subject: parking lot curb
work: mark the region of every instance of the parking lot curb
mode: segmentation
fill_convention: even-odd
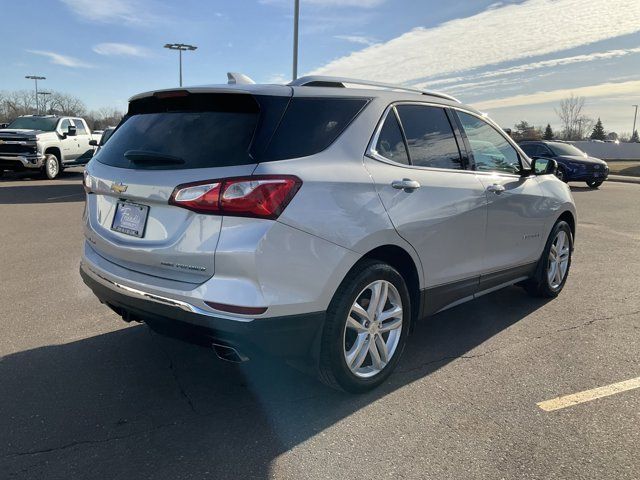
[[[609,175],[608,177],[608,181],[627,183],[631,183],[640,184],[640,177],[635,177],[619,175]]]

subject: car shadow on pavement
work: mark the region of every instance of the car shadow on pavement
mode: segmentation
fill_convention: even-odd
[[[53,180],[46,184],[33,184],[25,183],[18,186],[14,185],[7,186],[0,184],[0,204],[30,204],[53,203],[75,202],[82,201],[85,194],[81,183],[76,184],[62,183]]]
[[[155,334],[140,324],[67,344],[42,347],[5,356],[0,362],[3,393],[0,397],[1,464],[5,474],[28,478],[269,478],[276,458],[372,403],[427,376],[461,356],[481,356],[492,349],[482,344],[542,306],[546,302],[531,298],[515,286],[423,320],[416,327],[398,369],[384,385],[369,394],[353,395],[331,390],[313,379],[276,361],[255,361],[240,365],[221,362],[209,350],[185,344]],[[102,321],[116,321],[112,314]],[[303,470],[295,477],[305,477]]]
[[[61,180],[70,180],[77,179],[82,180],[83,174],[83,167],[70,167],[59,174],[59,176],[53,181],[45,179],[39,171],[31,172],[27,171],[19,172],[13,172],[5,171],[3,175],[0,178],[0,185],[7,182],[22,181],[28,182],[40,180],[40,181],[55,182]]]
[[[600,189],[596,189],[586,186],[579,186],[571,185],[570,188],[571,192],[596,192]]]

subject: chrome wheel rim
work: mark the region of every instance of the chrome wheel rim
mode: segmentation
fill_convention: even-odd
[[[569,263],[570,255],[570,244],[568,235],[564,230],[560,230],[557,234],[552,243],[549,253],[547,269],[547,276],[548,282],[551,288],[556,289],[560,287],[566,275]]]
[[[560,171],[559,168],[556,173],[557,178],[561,180],[564,180],[564,174],[561,169]]]
[[[57,175],[58,171],[58,166],[57,161],[54,156],[54,158],[49,157],[48,161],[47,162],[47,168],[48,172],[51,177],[55,177]]]
[[[365,287],[356,298],[347,317],[343,335],[343,346],[344,358],[348,367],[353,374],[361,378],[366,378],[374,376],[381,372],[390,361],[395,353],[401,337],[403,318],[403,306],[399,292],[393,284],[384,280],[378,280]]]

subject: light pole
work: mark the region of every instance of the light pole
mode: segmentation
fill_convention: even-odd
[[[37,114],[39,114],[39,110],[38,89],[38,80],[44,80],[47,78],[43,76],[29,75],[24,77],[27,79],[31,79],[35,81],[35,85],[36,103],[36,108]]]
[[[38,91],[36,96],[40,95],[43,96],[43,107],[46,107],[46,98],[47,95],[51,95],[51,92],[41,91],[39,93]],[[46,112],[46,108],[45,109],[45,114]]]
[[[633,105],[631,106],[635,107],[634,120],[633,125],[633,129],[631,134],[633,139],[636,129],[636,122],[638,110],[638,105]]]
[[[293,63],[292,80],[297,80],[298,58],[298,43],[299,21],[299,0],[294,0],[294,18],[293,51]]]
[[[171,44],[165,44],[163,47],[172,50],[179,50],[179,84],[182,88],[182,51],[192,51],[197,49],[197,47],[192,45],[177,43]]]

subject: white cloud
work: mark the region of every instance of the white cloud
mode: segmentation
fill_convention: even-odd
[[[354,35],[335,35],[334,38],[347,41],[353,43],[365,45],[369,46],[376,43],[372,38],[364,36]]]
[[[571,95],[582,96],[587,98],[602,97],[613,97],[617,95],[624,95],[630,100],[634,98],[640,98],[640,80],[634,80],[620,83],[609,82],[595,85],[566,89],[561,89],[550,91],[542,91],[524,95],[519,95],[474,103],[473,106],[479,110],[485,111],[488,110],[547,103],[559,101]]]
[[[69,56],[60,54],[55,52],[38,50],[27,50],[27,52],[49,58],[51,63],[67,67],[76,68],[93,68],[94,66],[90,64],[84,62],[74,57]]]
[[[568,57],[551,59],[505,68],[468,76],[459,76],[439,79],[420,83],[415,86],[421,88],[429,86],[448,84],[457,84],[456,87],[463,86],[457,82],[466,81],[464,80],[491,78],[522,73],[537,69],[548,68],[592,61],[617,58],[631,54],[640,53],[640,47],[636,48],[612,50]]]
[[[112,23],[128,25],[147,25],[152,23],[156,23],[159,17],[152,13],[153,9],[149,5],[143,4],[141,0],[59,0],[63,3],[77,16],[87,21],[102,23]]]
[[[145,57],[153,56],[150,50],[144,47],[136,45],[120,43],[101,43],[93,46],[93,51],[98,54],[106,56],[122,56]]]
[[[455,73],[501,63],[549,54],[640,31],[640,0],[604,0],[592,1],[587,5],[581,0],[529,0],[524,3],[495,7],[470,17],[453,20],[432,28],[417,28],[387,42],[369,47],[336,60],[315,70],[311,74],[337,75],[399,83],[415,83],[426,78]]]

